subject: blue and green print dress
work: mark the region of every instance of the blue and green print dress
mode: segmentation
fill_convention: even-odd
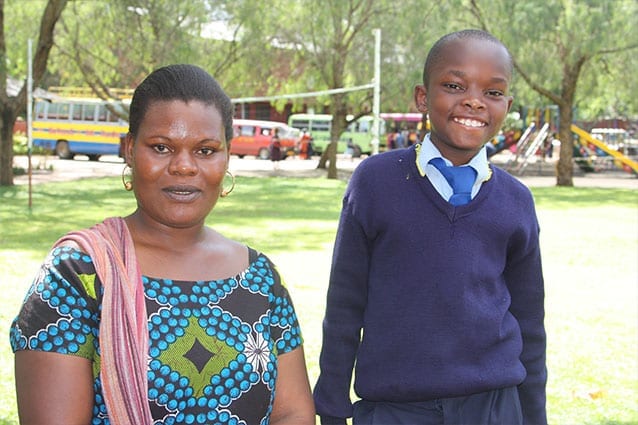
[[[290,298],[273,263],[264,255],[249,248],[249,266],[245,271],[231,278],[207,281],[181,281],[143,276],[149,330],[148,399],[155,424],[267,424],[272,408],[277,370],[277,355],[298,348],[302,343],[298,321]],[[51,251],[29,291],[19,314],[11,325],[10,338],[13,350],[39,350],[80,356],[93,361],[95,395],[92,424],[110,424],[101,391],[99,331],[101,304],[103,290],[90,257],[74,248],[58,247]]]

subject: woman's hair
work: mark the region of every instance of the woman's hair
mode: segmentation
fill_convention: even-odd
[[[233,137],[233,128],[232,128],[234,109],[231,101],[216,80],[207,72],[201,68],[194,65],[182,64],[174,64],[157,69],[147,76],[135,90],[130,106],[129,117],[129,133],[135,138],[142,122],[149,107],[153,102],[179,100],[186,102],[193,101],[198,101],[208,105],[213,105],[221,114],[227,145]]]
[[[428,54],[424,65],[423,74],[423,81],[425,86],[428,87],[430,73],[433,67],[441,58],[448,43],[453,41],[466,39],[480,40],[493,43],[501,47],[507,52],[508,58],[508,70],[511,78],[513,71],[513,62],[511,54],[505,45],[497,38],[490,33],[486,31],[475,29],[466,29],[459,31],[453,32],[445,35],[435,42]]]

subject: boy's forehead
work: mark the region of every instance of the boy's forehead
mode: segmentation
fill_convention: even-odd
[[[442,48],[438,59],[435,63],[433,68],[443,71],[446,67],[463,66],[480,63],[490,63],[492,68],[499,69],[510,79],[512,70],[511,59],[506,49],[501,45],[490,40],[467,38],[461,38],[448,41]]]

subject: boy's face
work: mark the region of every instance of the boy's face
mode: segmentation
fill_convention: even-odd
[[[490,140],[497,134],[511,106],[513,98],[508,94],[511,75],[509,58],[505,49],[497,44],[484,40],[464,39],[451,41],[442,48],[441,56],[430,69],[428,87],[420,85],[415,88],[415,101],[420,112],[428,113],[431,126],[431,139],[442,155],[457,165],[465,164]]]

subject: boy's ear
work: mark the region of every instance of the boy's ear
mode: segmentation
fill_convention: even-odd
[[[428,112],[427,107],[427,88],[423,85],[416,85],[414,91],[414,98],[415,104],[419,112],[424,114]]]

